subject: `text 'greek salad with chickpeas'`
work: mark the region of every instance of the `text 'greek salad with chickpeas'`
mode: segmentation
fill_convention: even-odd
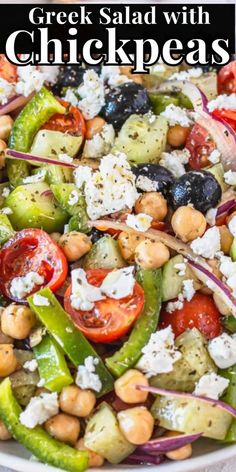
[[[112,464],[160,464],[165,461],[186,459],[192,455],[192,442],[209,438],[225,444],[236,442],[236,138],[236,60],[219,69],[207,68],[169,67],[160,62],[151,67],[149,75],[133,75],[129,67],[106,66],[90,68],[83,66],[16,67],[9,63],[4,55],[0,55],[0,298],[1,305],[0,354],[0,440],[13,438],[29,450],[32,458],[70,472],[81,472],[90,467],[101,467],[106,461]]]

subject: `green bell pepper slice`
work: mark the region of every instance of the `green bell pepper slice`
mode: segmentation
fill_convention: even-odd
[[[61,348],[54,339],[47,334],[38,345],[34,347],[33,351],[38,364],[40,378],[44,380],[44,387],[51,391],[56,392],[60,392],[65,387],[73,383],[73,379],[71,375],[65,359],[64,354]]]
[[[111,373],[116,377],[119,377],[125,373],[128,369],[133,367],[138,361],[141,355],[141,350],[148,342],[152,333],[156,331],[160,312],[162,295],[162,274],[160,269],[156,270],[140,270],[137,276],[137,280],[143,288],[145,296],[145,304],[142,312],[135,324],[127,342],[112,356],[106,359],[106,364]]]
[[[176,106],[180,105],[179,104],[179,101],[177,97],[169,95],[163,94],[156,94],[154,93],[149,95],[150,100],[152,105],[153,112],[157,115],[158,115],[165,110],[168,105],[172,104]]]
[[[230,382],[225,395],[224,396],[222,400],[233,407],[236,408],[236,364],[227,369],[223,369],[219,371],[219,375],[229,380]],[[225,438],[223,441],[225,443],[235,443],[236,441],[236,420],[234,419],[233,419]]]
[[[56,113],[65,114],[65,109],[49,90],[45,87],[42,87],[38,93],[28,102],[16,119],[13,126],[9,139],[8,147],[18,151],[27,152],[29,151],[34,137],[37,132],[42,126],[52,116]],[[14,160],[7,159],[7,170],[10,183],[14,186],[16,186],[23,182],[21,180],[29,175],[29,164],[25,161]]]
[[[88,467],[88,456],[86,452],[77,450],[58,441],[49,436],[47,432],[42,428],[38,426],[32,429],[29,429],[20,422],[19,417],[22,410],[14,396],[12,391],[10,379],[6,378],[0,385],[0,416],[3,421],[15,440],[24,446],[41,461],[69,472],[83,472]]]
[[[49,306],[39,306],[34,304],[34,295],[31,296],[27,299],[31,309],[35,312],[37,316],[50,334],[54,338],[71,361],[76,367],[84,364],[85,359],[89,356],[98,359],[98,363],[96,366],[96,373],[100,378],[102,385],[101,391],[97,393],[98,397],[110,392],[113,388],[113,378],[96,352],[81,332],[76,327],[49,288],[44,288],[36,293],[48,299],[49,303]]]
[[[223,326],[229,331],[232,333],[236,333],[236,318],[232,315],[228,316],[223,317],[222,322]]]

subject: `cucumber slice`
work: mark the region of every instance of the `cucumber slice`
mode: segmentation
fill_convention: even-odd
[[[11,190],[10,189],[10,184],[9,182],[5,182],[0,184],[0,207],[1,209],[4,205],[5,207],[5,198],[7,198],[3,195],[5,195],[5,189]]]
[[[68,216],[65,211],[58,207],[50,191],[50,187],[45,183],[38,183],[36,184],[32,184],[22,185],[16,188],[7,198],[5,204],[14,212],[9,217],[14,229],[19,230],[26,228],[41,228],[49,233],[56,232],[62,232],[65,224],[68,220]]]
[[[69,231],[79,231],[87,233],[91,230],[88,226],[88,215],[87,215],[85,198],[84,197],[74,184],[64,183],[66,184],[60,184],[52,185],[51,188],[55,197],[59,204],[62,209],[64,210],[72,217],[69,222]],[[72,205],[70,205],[70,197],[72,192],[78,195],[78,201]]]
[[[163,301],[171,300],[177,297],[182,290],[182,284],[184,280],[191,279],[194,281],[194,286],[195,290],[199,289],[201,285],[200,283],[188,265],[187,263],[186,266],[185,275],[179,275],[179,269],[175,268],[176,264],[184,263],[184,259],[182,255],[177,255],[172,258],[164,265],[163,270],[163,280],[162,289]]]
[[[170,95],[166,95],[160,94],[156,93],[158,94],[150,94],[149,97],[152,104],[153,112],[157,115],[164,111],[169,104],[173,104],[176,106],[180,105],[179,104],[179,99],[176,97]]]
[[[206,437],[218,440],[223,440],[225,437],[232,420],[232,416],[227,412],[214,405],[210,405],[197,398],[195,399],[178,398],[170,396],[157,396],[157,397],[151,409],[151,411],[154,417],[158,422],[159,426],[166,428],[168,430],[172,430],[187,433],[201,433]]]
[[[87,425],[84,438],[85,446],[89,449],[103,456],[112,464],[118,464],[128,456],[135,450],[135,446],[129,443],[120,431],[115,413],[107,403],[103,402],[99,407],[98,411],[90,418]]]
[[[223,192],[224,192],[228,189],[228,185],[225,183],[224,178],[224,169],[221,163],[218,163],[209,168],[207,168],[207,171],[213,174],[213,175],[216,179],[221,187],[222,191]]]
[[[105,236],[100,239],[94,244],[92,248],[89,252],[85,257],[83,266],[85,270],[94,268],[113,269],[121,268],[127,265],[121,255],[118,244],[111,236]]]
[[[150,163],[156,163],[159,161],[161,152],[163,152],[166,146],[166,142],[168,129],[168,125],[167,120],[161,116],[156,117],[153,122],[148,115],[131,115],[126,121],[122,127],[115,141],[114,151],[124,152],[127,156],[129,161],[131,164]]]
[[[4,214],[0,214],[0,246],[1,246],[11,238],[15,233],[14,229],[13,229],[11,224],[7,215]]]
[[[51,157],[55,158],[58,154],[66,154],[73,157],[77,154],[82,143],[82,136],[73,136],[69,134],[51,130],[39,130],[34,139],[30,150],[31,154],[46,157]]]
[[[206,341],[202,334],[195,328],[188,330],[176,338],[175,343],[182,355],[182,356],[173,366],[173,370],[169,373],[162,373],[150,379],[150,384],[153,386],[173,390],[191,392],[195,389],[195,384],[205,373],[212,372],[216,372],[216,367],[209,355],[206,346]]]

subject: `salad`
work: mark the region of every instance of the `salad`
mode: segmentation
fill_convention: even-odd
[[[192,455],[192,443],[206,437],[225,444],[236,441],[236,179],[236,60],[219,69],[207,68],[169,67],[162,63],[152,65],[149,75],[133,75],[129,67],[106,66],[91,68],[83,66],[15,67],[0,54],[0,327],[0,441],[14,439],[31,451],[31,458],[71,472],[80,472],[89,467],[100,467],[107,461],[112,464],[159,464],[164,461],[186,459]]]

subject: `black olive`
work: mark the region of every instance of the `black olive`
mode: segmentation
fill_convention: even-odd
[[[60,71],[57,79],[57,83],[53,86],[53,91],[55,94],[60,96],[63,95],[63,89],[66,87],[77,87],[81,84],[83,80],[83,76],[87,69],[92,68],[96,71],[94,72],[100,73],[100,66],[94,66],[92,67],[86,66],[86,68],[82,66],[70,66],[66,65],[60,67]]]
[[[14,345],[15,348],[17,349],[29,351],[32,350],[31,345],[30,347],[30,342],[29,338],[27,338],[23,340],[15,340]]]
[[[89,235],[91,238],[92,243],[96,243],[100,238],[104,236],[104,233],[95,228],[93,228],[90,233]]]
[[[131,114],[144,114],[152,109],[151,103],[148,96],[147,91],[143,86],[134,82],[127,82],[120,86],[110,90],[105,96],[105,104],[100,114],[107,122],[113,124],[115,129],[120,129],[123,124]]]
[[[146,177],[156,184],[156,190],[160,192],[166,197],[170,188],[173,184],[175,180],[174,176],[169,170],[162,166],[157,164],[140,164],[140,165],[132,167],[132,170],[136,177],[142,176]],[[140,188],[137,183],[137,188],[143,190],[140,183]]]
[[[194,208],[204,213],[209,209],[216,206],[221,197],[222,191],[218,182],[210,172],[204,171],[191,171],[181,176],[173,185],[170,189],[170,204],[176,209],[181,206],[184,206],[188,204],[193,204]]]

